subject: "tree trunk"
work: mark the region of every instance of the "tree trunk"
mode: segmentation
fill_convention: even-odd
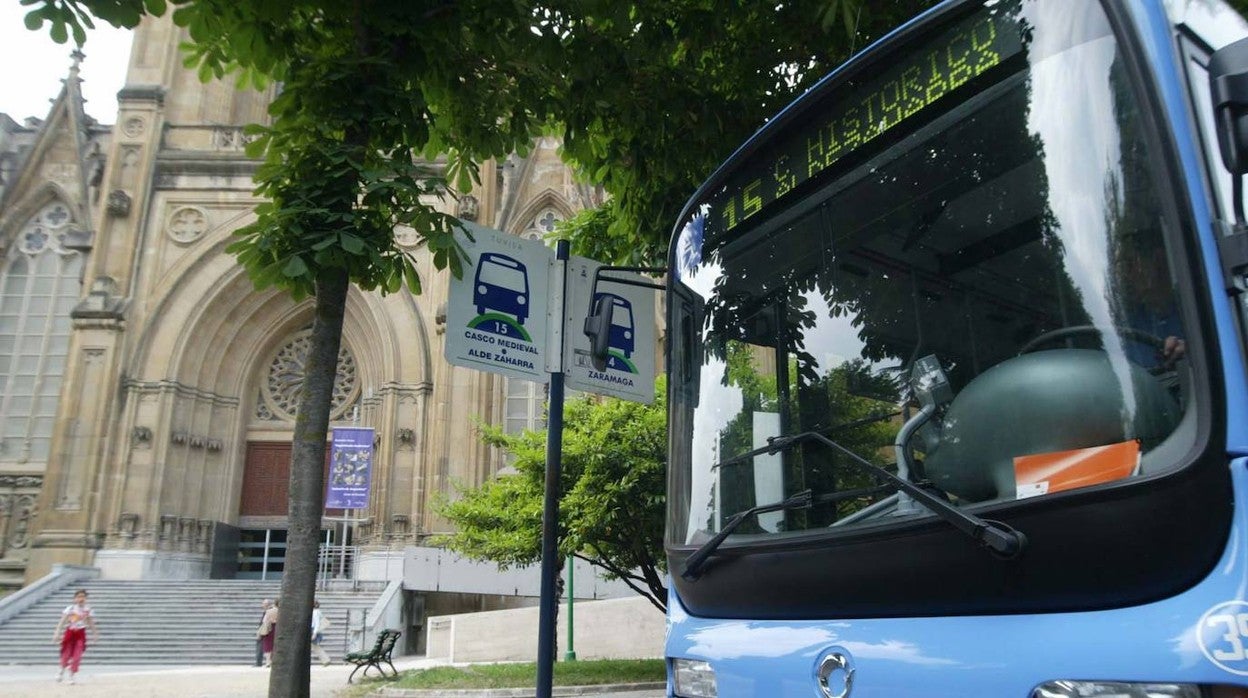
[[[295,428],[290,471],[287,550],[280,594],[279,618],[268,698],[308,698],[310,690],[310,625],[315,588],[324,498],[323,468],[327,433],[349,281],[346,270],[325,269],[316,280],[315,315]]]

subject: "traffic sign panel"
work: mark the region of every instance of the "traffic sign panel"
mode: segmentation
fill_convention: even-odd
[[[526,239],[470,223],[463,223],[474,239],[461,231],[456,231],[456,238],[467,253],[468,259],[460,279],[451,278],[448,296],[445,356],[452,364],[543,383],[549,380],[546,366],[548,321],[546,309],[553,251],[539,241]]]
[[[584,257],[573,257],[568,261],[567,302],[565,314],[564,365],[567,386],[582,391],[608,395],[637,402],[652,403],[654,398],[656,335],[654,293],[652,289],[612,282],[611,279],[626,279],[653,283],[638,274],[608,271],[599,280],[596,292],[593,288],[594,273],[602,264]],[[584,333],[585,320],[590,308],[599,303],[611,304],[612,316],[608,338],[608,354],[605,369],[598,370],[591,359],[591,341]]]

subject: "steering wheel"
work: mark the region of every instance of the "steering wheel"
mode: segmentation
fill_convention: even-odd
[[[1039,347],[1054,341],[1084,334],[1103,334],[1102,329],[1093,325],[1078,325],[1059,329],[1044,333],[1028,341],[1019,351],[1020,355],[1025,354]],[[1152,334],[1130,328],[1118,326],[1113,326],[1113,330],[1121,336],[1153,347],[1164,352],[1165,346],[1165,340]]]

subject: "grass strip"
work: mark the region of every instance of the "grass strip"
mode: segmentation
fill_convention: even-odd
[[[402,688],[424,689],[445,688],[522,688],[535,686],[536,663],[508,663],[504,664],[483,664],[458,667],[436,667],[428,669],[403,672],[392,685]],[[661,659],[638,660],[589,660],[566,662],[558,662],[554,665],[553,685],[560,686],[661,682],[666,679],[665,661]]]

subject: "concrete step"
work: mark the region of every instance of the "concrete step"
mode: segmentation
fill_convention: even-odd
[[[260,621],[259,600],[278,596],[279,582],[213,580],[188,582],[94,581],[85,585],[103,637],[98,641],[89,641],[86,661],[101,664],[250,664],[254,662],[255,630]],[[71,603],[75,587],[58,592],[0,626],[0,664],[55,664],[60,651],[50,638],[64,608]],[[333,624],[325,633],[324,647],[335,662],[344,654],[349,612],[353,619],[370,609],[380,595],[381,588],[359,593],[337,590],[317,593],[322,608]]]

